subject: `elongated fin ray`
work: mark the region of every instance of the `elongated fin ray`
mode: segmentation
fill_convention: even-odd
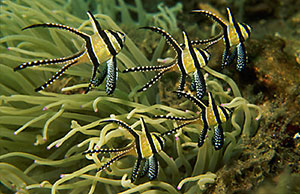
[[[162,29],[157,27],[142,27],[139,29],[147,29],[151,30],[160,34],[166,39],[168,44],[175,50],[178,55],[181,54],[182,50],[180,46],[177,42],[169,33]]]
[[[110,160],[107,162],[97,170],[100,171],[101,171],[107,168],[113,164],[113,163],[117,161],[121,158],[125,156],[128,152],[129,150],[122,152],[115,156]]]
[[[179,84],[178,91],[183,91],[185,86],[185,82],[187,74],[181,74],[180,80]],[[181,97],[181,93],[177,93],[178,97],[180,98]]]
[[[189,118],[181,117],[170,116],[162,115],[155,115],[154,118],[157,119],[166,119],[170,120],[183,121],[189,121],[194,120],[199,118],[197,117],[193,117]]]
[[[139,135],[135,132],[133,128],[132,128],[127,124],[124,122],[120,120],[114,119],[106,119],[108,120],[104,120],[99,123],[103,123],[106,122],[115,123],[119,125],[125,129],[129,132],[137,139],[139,138]]]
[[[198,120],[200,118],[196,118],[196,119],[189,122],[184,123],[180,125],[179,126],[172,129],[168,131],[162,133],[161,136],[163,136],[167,135],[167,136],[175,133],[180,129],[187,125],[191,124],[193,122]]]
[[[104,120],[99,123],[110,122],[115,123],[126,129],[135,139],[136,147],[136,149],[138,157],[142,157],[140,141],[140,137],[133,128],[132,128],[127,124],[124,122],[120,120],[114,119],[107,119],[109,120]]]
[[[113,153],[120,152],[124,151],[128,149],[127,147],[123,148],[113,148],[109,149],[107,148],[96,149],[92,149],[82,153],[82,155],[84,155],[96,153]]]
[[[69,68],[76,63],[77,63],[77,61],[73,61],[73,62],[67,64],[62,67],[59,71],[54,74],[52,78],[51,78],[45,83],[41,86],[35,89],[36,93],[37,92],[41,90],[45,89],[55,81],[64,73],[69,69],[67,68]]]
[[[90,11],[87,11],[87,13],[89,17],[89,19],[92,25],[93,29],[94,32],[98,32],[99,34],[99,31],[103,30],[102,29],[100,25],[93,15]]]
[[[204,49],[206,49],[211,46],[220,41],[223,37],[224,36],[223,33],[219,33],[221,34],[217,35],[214,37],[208,39],[200,40],[193,40],[189,41],[191,42],[191,45],[195,46],[204,44],[208,44],[208,46]],[[185,46],[185,44],[180,44],[180,45],[183,49]]]
[[[209,11],[205,10],[194,10],[190,13],[197,13],[202,14],[210,18],[215,21],[221,26],[223,27],[223,28],[227,26],[228,24],[218,16],[215,14]]]
[[[33,61],[27,62],[20,65],[14,68],[14,71],[16,71],[27,68],[28,67],[32,67],[46,65],[51,65],[55,64],[68,63],[72,61],[74,61],[81,57],[82,57],[85,52],[86,51],[81,51],[71,56],[67,57],[52,59],[48,59]]]
[[[163,74],[169,70],[171,68],[166,68],[168,69],[163,69],[165,70],[161,71],[154,77],[141,88],[136,92],[140,92],[145,91],[158,81],[163,75]]]
[[[169,65],[165,65],[149,66],[142,66],[130,68],[124,70],[123,73],[134,72],[140,72],[155,71],[159,71],[167,69],[172,67],[176,64],[173,63]]]
[[[21,30],[24,30],[32,28],[40,27],[55,28],[62,29],[73,33],[79,36],[85,40],[87,41],[88,40],[90,36],[84,33],[79,31],[79,30],[73,28],[65,25],[53,23],[46,23],[42,24],[34,24],[26,27]]]
[[[207,108],[207,106],[200,100],[196,98],[192,95],[183,91],[174,91],[174,93],[178,93],[182,95],[186,98],[191,101],[198,107],[199,107],[200,110],[203,110]]]

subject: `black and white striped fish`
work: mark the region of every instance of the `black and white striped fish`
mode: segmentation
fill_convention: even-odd
[[[198,142],[198,146],[201,147],[203,144],[206,137],[207,131],[210,128],[214,127],[214,134],[212,142],[216,150],[221,149],[224,143],[224,137],[223,130],[221,124],[229,120],[231,113],[230,109],[223,106],[217,105],[216,104],[210,92],[208,92],[209,101],[207,106],[199,99],[190,94],[183,91],[176,91],[176,93],[179,93],[189,100],[193,102],[198,108],[201,111],[199,116],[195,117],[188,118],[171,116],[160,115],[156,115],[155,118],[165,118],[165,119],[181,121],[186,122],[177,127],[164,133],[161,135],[170,135],[175,133],[181,128],[189,124],[195,123],[200,124],[202,127],[203,125]]]
[[[142,29],[148,29],[158,33],[162,35],[166,40],[169,45],[174,49],[176,53],[175,62],[168,65],[150,66],[135,67],[124,70],[123,73],[132,72],[158,71],[160,72],[141,88],[138,92],[147,90],[149,88],[162,77],[163,74],[177,66],[181,74],[179,86],[178,90],[183,91],[185,86],[186,76],[191,75],[192,77],[191,90],[195,90],[197,94],[197,97],[201,99],[204,95],[206,91],[206,87],[204,78],[201,69],[206,66],[209,60],[210,56],[206,50],[198,48],[193,47],[194,44],[197,44],[189,40],[187,33],[183,31],[184,44],[179,45],[175,39],[168,33],[162,29],[155,27],[142,27]],[[209,41],[214,41],[213,39]]]
[[[225,21],[215,14],[205,10],[194,10],[193,13],[197,13],[202,14],[214,20],[215,21],[222,27],[223,31],[223,36],[225,47],[222,60],[222,67],[224,67],[232,62],[232,61],[236,56],[237,54],[237,64],[236,68],[238,71],[242,71],[247,62],[247,58],[246,53],[244,42],[250,37],[251,32],[251,28],[249,25],[242,23],[237,22],[231,12],[229,8],[227,8],[228,21]],[[233,48],[233,50],[231,54],[230,53],[230,49]]]
[[[89,10],[87,13],[91,22],[93,27],[94,33],[93,35],[89,35],[71,27],[60,24],[52,23],[38,24],[34,24],[26,27],[21,30],[23,30],[38,27],[56,28],[68,31],[75,34],[80,37],[85,41],[85,45],[83,50],[71,56],[67,57],[52,59],[47,59],[27,62],[20,65],[13,69],[16,71],[29,67],[58,64],[65,64],[60,70],[53,75],[54,76],[41,86],[35,89],[35,91],[39,91],[45,89],[55,81],[72,66],[76,64],[85,63],[91,63],[93,66],[92,74],[89,85],[85,93],[89,91],[93,85],[100,85],[107,77],[106,84],[106,94],[112,94],[116,86],[117,72],[116,55],[120,52],[124,45],[125,39],[125,35],[121,32],[110,30],[103,30],[98,22]],[[107,64],[103,69],[100,77],[96,79],[97,70],[99,70],[100,65],[105,62],[107,62]]]
[[[119,125],[125,129],[134,137],[134,141],[124,148],[118,149],[94,149],[83,153],[83,154],[104,153],[114,153],[114,157],[113,157],[106,163],[97,170],[103,170],[109,167],[113,163],[123,157],[129,155],[133,155],[138,157],[134,166],[131,178],[131,182],[134,182],[138,176],[142,176],[147,175],[150,181],[156,178],[158,174],[158,170],[159,164],[156,158],[156,153],[160,152],[163,149],[165,142],[164,138],[160,136],[160,134],[153,132],[149,132],[146,126],[143,118],[141,118],[142,127],[142,131],[141,133],[135,130],[123,121],[115,119],[110,119],[102,121],[101,123],[106,122],[111,123],[109,122],[115,123]]]

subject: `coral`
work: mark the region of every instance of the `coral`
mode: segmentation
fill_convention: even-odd
[[[86,84],[76,85],[77,81],[88,81],[91,67],[87,65],[77,66],[65,73],[72,76],[66,77],[43,92],[35,93],[34,88],[51,76],[51,72],[56,72],[58,68],[44,67],[14,73],[12,68],[23,62],[43,58],[53,58],[70,55],[76,50],[80,49],[81,42],[63,32],[52,30],[21,31],[22,27],[35,23],[55,22],[75,27],[86,32],[93,32],[89,22],[67,12],[74,1],[70,1],[68,5],[64,0],[44,1],[19,0],[19,1],[1,1],[1,8],[0,23],[1,27],[0,52],[1,65],[0,88],[0,140],[0,174],[1,188],[8,192],[25,193],[65,192],[74,193],[96,193],[100,191],[110,193],[147,193],[151,192],[162,193],[180,193],[175,189],[180,187],[180,192],[191,193],[201,193],[205,184],[215,182],[215,174],[200,175],[209,171],[214,172],[233,158],[240,154],[243,148],[243,141],[254,134],[258,126],[258,119],[261,115],[260,109],[250,103],[242,97],[238,88],[232,79],[207,67],[204,68],[210,75],[207,79],[207,87],[215,96],[217,103],[227,103],[228,107],[235,108],[231,121],[224,124],[225,134],[225,147],[218,151],[213,151],[211,144],[206,144],[199,149],[193,135],[189,138],[184,132],[179,134],[174,142],[172,137],[167,138],[166,149],[159,153],[160,170],[157,180],[148,182],[144,178],[132,185],[127,177],[132,170],[132,158],[128,157],[116,163],[108,170],[97,172],[97,168],[108,159],[100,156],[92,156],[92,161],[86,159],[82,154],[86,150],[98,145],[98,147],[125,144],[127,136],[122,129],[115,129],[113,125],[99,126],[99,121],[109,118],[112,113],[117,119],[124,120],[134,127],[139,125],[138,119],[143,116],[150,131],[162,133],[177,126],[177,122],[163,122],[152,118],[153,115],[166,114],[188,116],[193,115],[192,111],[185,111],[185,103],[175,108],[157,103],[160,99],[156,88],[150,90],[146,93],[136,94],[137,89],[149,78],[142,74],[136,75],[119,75],[118,86],[113,96],[107,96],[102,87],[85,95],[79,93]],[[123,1],[97,1],[97,10],[110,10],[94,16],[107,29],[123,31],[114,21],[121,11],[121,23],[133,25],[144,24],[158,25],[166,29],[176,29],[176,15],[181,8],[180,3],[171,9],[159,4],[159,12],[154,14],[147,14],[142,8],[141,1],[136,0],[136,6],[126,5]],[[143,54],[128,36],[126,40],[124,49],[117,57],[120,69],[130,68],[139,65],[149,65],[162,55],[164,41],[160,41],[150,61]],[[183,131],[199,134],[198,126],[188,126]],[[130,19],[126,9],[137,14],[137,20]],[[62,87],[66,87],[61,92],[57,89]],[[209,131],[208,136],[213,136]],[[93,0],[87,2],[93,4]]]

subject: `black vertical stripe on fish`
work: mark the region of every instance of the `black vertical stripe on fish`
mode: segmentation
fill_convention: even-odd
[[[143,154],[142,155],[141,145],[140,138],[138,135],[135,139],[136,145],[136,149],[138,157],[142,158]]]
[[[224,39],[225,45],[226,47],[230,47],[230,39],[229,41],[230,38],[228,32],[228,27],[225,27],[223,31],[224,31]]]
[[[229,119],[229,115],[227,111],[223,106],[219,106],[219,108],[220,108],[222,112],[225,117],[226,121]]]
[[[250,37],[251,33],[251,32],[246,24],[242,23],[238,23],[241,25],[242,25],[242,26],[246,31],[248,37]]]
[[[97,69],[100,65],[98,57],[97,57],[92,45],[91,39],[89,38],[86,42],[86,46],[88,55],[92,62],[95,67],[96,65]]]
[[[201,67],[198,59],[194,49],[192,46],[192,45],[186,32],[184,30],[184,35],[187,41],[187,44],[189,52],[193,60],[195,68],[196,68],[197,73],[197,77],[194,78],[198,78],[200,79],[195,79],[195,84],[196,88],[197,96],[201,99],[205,93],[206,90],[205,81],[200,69],[201,69]],[[205,65],[207,64],[206,57],[205,53],[199,49],[200,53],[200,54],[205,60]]]
[[[207,65],[208,63],[208,59],[209,61],[207,54],[206,56],[205,51],[201,50],[203,49],[196,48],[198,51],[198,53],[199,51],[204,60],[205,64],[203,65]]]
[[[230,39],[227,28],[229,27],[225,27],[223,31],[224,33],[224,39],[225,49],[223,53],[222,60],[222,65],[221,65],[223,69],[227,64],[228,66],[228,61],[230,49],[230,42],[229,37]]]
[[[227,8],[228,14],[229,19],[231,16],[233,24],[236,31],[238,35],[240,43],[241,42],[243,42],[245,40],[243,36],[242,35],[240,27],[238,24],[238,23],[235,19],[235,18],[232,14],[229,8]]]
[[[112,44],[106,32],[103,30],[102,29],[100,25],[96,19],[95,18],[89,10],[88,12],[92,19],[99,34],[104,41],[111,55],[113,55],[113,56],[117,54],[117,53]]]
[[[239,23],[234,23],[235,29],[238,35],[239,39],[240,42],[244,42],[245,40],[245,39],[242,34],[240,27],[238,24]]]
[[[161,137],[155,134],[153,134],[159,143],[161,149],[163,149],[164,145],[163,141],[162,141]]]
[[[209,91],[209,96],[213,110],[214,115],[217,122],[219,125],[221,122],[221,121],[217,106],[218,105],[216,105],[211,93]]]
[[[111,55],[115,56],[116,54],[117,56],[117,53],[111,42],[111,41],[108,36],[106,32],[102,30],[102,31],[99,32],[100,35],[104,41]]]
[[[90,11],[87,11],[88,15],[90,16],[92,20],[95,25],[96,29],[97,27],[98,32],[101,31],[102,31],[102,29],[100,25],[93,15]]]
[[[188,36],[186,32],[184,32],[184,36],[185,36],[187,40],[188,48],[190,54],[193,60],[195,66],[197,70],[200,70],[201,68],[199,62],[197,58],[197,56],[194,49],[193,48]]]
[[[146,125],[143,118],[141,117],[142,124],[144,128],[147,140],[150,145],[152,152],[152,154],[157,153],[157,151],[152,138],[151,134],[150,134]]]
[[[108,30],[115,38],[117,41],[121,49],[122,47],[123,49],[123,42],[118,33],[111,30]]]

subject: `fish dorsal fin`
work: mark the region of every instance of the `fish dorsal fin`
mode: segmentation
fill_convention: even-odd
[[[89,10],[87,13],[89,17],[90,22],[91,22],[94,33],[100,33],[98,32],[102,30],[100,25],[96,19],[95,18]]]
[[[227,7],[226,9],[227,11],[228,19],[229,23],[230,23],[234,24],[235,22],[235,20],[232,15],[230,8]]]

